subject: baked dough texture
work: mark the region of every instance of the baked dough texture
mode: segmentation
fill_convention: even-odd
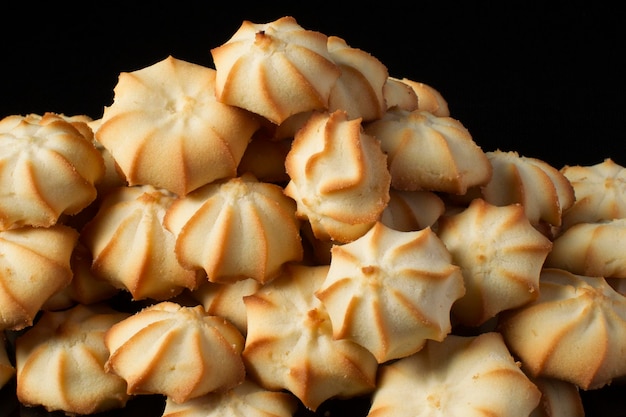
[[[79,236],[78,232],[67,226],[57,224],[46,228],[23,227],[0,232],[0,330],[22,330],[32,325],[37,315],[49,298],[71,282],[73,275],[70,263],[71,256]]]
[[[416,231],[429,227],[436,228],[437,220],[445,213],[446,206],[442,198],[436,193],[429,191],[406,191],[396,190],[392,188],[390,191],[390,199],[380,218],[380,222],[393,229],[401,231]]]
[[[46,301],[42,307],[43,310],[61,310],[69,308],[77,304],[89,305],[102,302],[105,303],[119,293],[120,290],[107,281],[100,278],[93,273],[92,268],[92,257],[88,249],[78,240],[70,258],[70,265],[72,272],[72,277],[71,281],[68,285],[56,292]]]
[[[179,403],[213,392],[226,391],[242,383],[245,378],[245,370],[241,355],[244,344],[244,338],[234,325],[221,317],[208,315],[201,306],[186,307],[170,301],[165,301],[149,306],[114,325],[106,332],[104,340],[110,356],[103,367],[109,372],[118,375],[127,382],[127,392],[132,395],[147,394],[161,394]]]
[[[97,150],[101,153],[104,163],[104,174],[100,181],[95,184],[98,192],[97,200],[109,190],[109,189],[128,185],[124,174],[111,154],[96,138],[95,133],[100,127],[102,123],[102,118],[93,119],[89,118],[90,120],[85,122],[91,131],[92,140]]]
[[[461,267],[467,293],[452,306],[452,311],[457,321],[470,326],[479,326],[495,316],[503,310],[514,308],[535,300],[539,295],[539,285],[540,274],[545,260],[552,247],[551,241],[532,226],[520,205],[496,206],[488,203],[481,199],[474,199],[468,207],[459,213],[443,216],[438,223],[438,235],[451,254],[453,263]]]
[[[136,70],[121,73],[100,118],[51,112],[9,116],[0,121],[0,384],[15,408],[35,405],[34,414],[48,410],[69,415],[133,413],[136,405],[160,408],[164,417],[346,415],[370,416],[583,417],[581,392],[626,382],[626,231],[626,170],[608,158],[597,165],[556,168],[544,161],[504,150],[483,150],[437,89],[417,80],[393,76],[379,59],[338,36],[307,30],[288,15],[267,23],[244,22],[221,46],[204,48],[215,69],[169,56]]]
[[[441,117],[447,117],[451,116],[448,104],[446,100],[440,92],[432,86],[425,83],[413,80],[404,77],[398,81],[400,81],[410,86],[417,96],[418,102],[418,109],[424,111],[431,113],[436,116]]]
[[[330,319],[324,307],[314,294],[326,277],[328,266],[290,265],[283,274],[252,295],[244,297],[247,314],[247,335],[243,356],[249,377],[267,390],[287,390],[294,394],[309,410],[315,410],[326,400],[332,398],[348,398],[369,393],[374,389],[378,364],[375,357],[365,348],[350,340],[334,338]]]
[[[383,87],[383,96],[386,103],[387,109],[397,108],[408,111],[412,111],[418,109],[418,97],[415,90],[411,86],[399,79],[391,76],[389,76]]]
[[[99,128],[95,131],[96,138],[110,153],[130,186],[137,185],[150,185],[170,191],[178,195],[184,195],[201,186],[217,179],[235,176],[238,164],[253,134],[260,126],[259,120],[247,111],[217,101],[215,97],[216,70],[169,56],[159,62],[132,72],[121,72],[114,90],[114,102],[109,106],[105,107]]]
[[[531,413],[529,417],[552,417],[556,416],[579,417],[585,417],[585,410],[580,392],[577,386],[569,382],[552,378],[531,378],[530,379],[537,387],[541,392],[541,400],[537,408]]]
[[[564,166],[560,171],[569,181],[573,188],[576,198],[574,204],[563,213],[563,230],[577,223],[592,223],[626,217],[626,168],[616,163],[612,159],[608,158],[599,163],[587,166]]]
[[[98,212],[86,225],[82,230],[80,240],[92,255],[93,259],[91,270],[96,276],[117,288],[129,292],[135,300],[147,299],[162,300],[169,299],[186,289],[195,289],[204,277],[200,272],[184,268],[179,262],[175,253],[175,237],[163,224],[166,213],[176,198],[175,194],[163,189],[158,189],[150,185],[118,187],[107,193],[100,205]]]
[[[126,382],[116,375],[105,372],[104,365],[109,355],[104,343],[104,334],[113,325],[128,317],[127,313],[118,312],[107,306],[84,306],[79,304],[69,309],[55,312],[45,312],[37,323],[25,333],[19,336],[16,342],[17,395],[20,402],[32,406],[42,406],[49,412],[62,411],[68,414],[85,415],[122,408],[131,397],[126,393]]]
[[[200,302],[208,314],[222,317],[230,321],[245,336],[247,332],[247,316],[244,301],[244,297],[253,294],[261,288],[263,284],[252,278],[248,278],[232,282],[224,283],[206,282],[200,285],[200,287],[190,293],[191,297]]]
[[[362,237],[350,243],[333,246],[329,270],[323,284],[315,293],[328,312],[332,326],[334,339],[350,339],[368,349],[380,363],[410,355],[420,350],[427,340],[442,340],[451,332],[450,309],[453,303],[465,293],[462,275],[458,266],[452,264],[452,258],[442,242],[430,228],[413,232],[403,232],[391,229],[378,222]]]
[[[286,158],[285,165],[290,181],[285,189],[285,193],[297,202],[297,215],[311,224],[314,234],[318,239],[329,240],[345,243],[362,236],[379,218],[389,200],[389,193],[391,178],[387,169],[386,157],[377,139],[364,133],[359,119],[349,119],[344,111],[336,111],[332,113],[319,112],[313,114],[295,136],[291,149]]]
[[[175,236],[175,253],[183,267],[204,271],[209,281],[226,283],[251,278],[264,283],[276,277],[287,262],[301,261],[303,253],[295,202],[283,194],[281,186],[258,181],[252,174],[208,184],[183,198],[177,199],[168,210],[164,224]]]
[[[250,380],[246,381],[234,388],[225,392],[212,393],[180,403],[167,399],[162,417],[292,417],[297,409],[297,399],[289,393],[282,391],[274,391],[266,390]]]
[[[365,134],[374,136],[380,141],[382,150],[387,154],[389,170],[391,174],[391,185],[397,190],[422,190],[444,192],[454,194],[464,194],[468,188],[484,184],[491,178],[492,169],[485,154],[473,139],[468,130],[457,120],[450,117],[440,117],[426,111],[419,110],[409,111],[398,108],[394,108],[387,111],[383,117],[364,125]]]
[[[359,118],[365,122],[381,118],[387,108],[383,89],[389,75],[386,66],[374,56],[360,49],[349,46],[345,40],[336,36],[329,36],[327,41],[328,51],[332,60],[337,64],[341,71],[341,75],[335,83],[330,93],[328,111],[342,110],[346,111],[348,118],[353,119]]]
[[[104,161],[91,140],[87,138],[64,116],[53,113],[47,113],[42,116],[35,114],[24,116],[8,116],[0,121],[0,231],[23,226],[48,227],[56,224],[63,214],[77,214],[95,200],[97,195],[96,184],[104,175]]]
[[[601,277],[592,277],[577,275],[561,269],[545,268],[541,274],[539,299],[516,309],[505,312],[500,316],[499,329],[511,351],[521,361],[523,368],[530,376],[554,378],[572,383],[584,390],[597,389],[609,384],[615,379],[626,375],[626,366],[621,353],[626,342],[626,298],[617,292]]]
[[[211,50],[217,73],[215,92],[217,98],[220,102],[243,108],[260,115],[278,126],[291,115],[312,110],[328,110],[331,91],[341,73],[341,69],[333,61],[328,51],[327,36],[319,32],[304,29],[289,15],[268,23],[253,23],[246,20],[227,42]]]
[[[498,205],[520,204],[524,207],[526,215],[534,226],[540,228],[544,225],[557,227],[561,226],[563,213],[574,204],[575,199],[574,190],[568,179],[557,169],[541,159],[523,156],[514,151],[503,151],[497,150],[488,152],[486,154],[493,168],[493,174],[491,180],[481,188],[482,198],[491,204]]]
[[[546,266],[563,269],[579,275],[596,276],[607,278],[626,278],[626,258],[624,254],[624,246],[626,242],[626,218],[616,218],[611,220],[600,221],[595,223],[578,223],[571,226],[554,239],[553,248],[546,260]]]
[[[381,367],[378,386],[373,395],[372,402],[368,417],[393,417],[401,415],[417,415],[449,417],[485,417],[489,416],[528,417],[540,401],[541,394],[538,389],[520,369],[498,333],[488,332],[477,336],[467,337],[451,335],[441,342],[428,341],[422,350],[413,355]]]

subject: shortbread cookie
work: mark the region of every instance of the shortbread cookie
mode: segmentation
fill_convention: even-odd
[[[119,293],[120,289],[115,287],[111,283],[96,276],[91,269],[92,263],[92,257],[88,249],[78,240],[70,259],[70,264],[72,272],[72,278],[69,284],[55,293],[46,301],[42,307],[43,310],[61,310],[69,308],[77,304],[89,305],[101,302],[106,302]]]
[[[95,147],[92,140],[87,139],[72,123],[59,115],[49,113],[42,116],[33,114],[26,116],[8,116],[0,121],[0,187],[3,191],[0,197],[0,231],[22,226],[47,227],[56,224],[63,214],[73,215],[78,213],[94,201],[97,195],[96,183],[104,176],[104,162],[101,154]]]
[[[594,165],[586,166],[564,166],[560,171],[568,179],[574,190],[576,198],[575,203],[563,213],[563,230],[577,223],[592,223],[626,217],[626,168],[616,163],[612,159],[608,158],[603,161]]]
[[[390,200],[383,212],[381,216],[380,221],[387,226],[393,229],[401,231],[415,231],[436,226],[437,221],[445,211],[445,203],[439,195],[430,191],[402,191],[390,189]]]
[[[395,108],[387,111],[382,118],[365,125],[364,132],[380,140],[382,150],[387,154],[392,187],[401,190],[421,190],[443,192],[455,194],[464,194],[468,188],[484,184],[491,178],[491,167],[485,153],[474,141],[469,132],[459,121],[450,117],[439,117],[425,111],[418,110],[410,111]]]
[[[328,270],[328,266],[314,266],[294,265],[288,267],[284,274],[264,286],[254,294],[244,298],[247,312],[247,337],[243,355],[249,377],[265,388],[271,390],[289,390],[310,410],[316,410],[323,401],[332,398],[347,398],[368,393],[374,389],[378,364],[374,356],[366,349],[354,342],[346,339],[335,339],[332,334],[332,328],[329,316],[322,304],[314,295],[324,280]]]
[[[539,404],[541,392],[520,369],[498,333],[488,332],[477,336],[467,337],[451,335],[441,342],[428,341],[423,349],[415,354],[381,367],[379,374],[378,385],[373,395],[369,417],[392,417],[408,415],[420,415],[458,417],[500,416],[515,417],[527,417]]]
[[[520,308],[503,312],[499,318],[499,330],[514,355],[519,358],[525,371],[531,376],[553,378],[569,382],[585,390],[601,388],[615,379],[626,375],[626,363],[622,359],[623,347],[626,343],[626,298],[617,292],[601,277],[590,277],[574,274],[561,269],[545,268],[540,277],[540,295],[537,300]]]
[[[600,276],[606,278],[626,278],[626,259],[623,248],[626,243],[626,218],[617,218],[610,220],[602,221],[595,223],[578,223],[571,226],[553,240],[553,248],[546,260],[546,266],[563,269],[579,275],[594,276]]]
[[[329,36],[327,41],[328,49],[331,58],[340,68],[341,74],[332,88],[329,99],[328,111],[342,110],[347,113],[348,118],[353,119],[359,118],[366,122],[380,118],[388,108],[384,97],[383,88],[388,78],[388,70],[382,62],[372,55],[360,49],[349,46],[345,40],[336,36]]]
[[[447,101],[439,91],[430,85],[404,77],[400,81],[410,86],[415,93],[418,99],[418,109],[424,111],[431,113],[436,116],[441,117],[447,117],[451,116]]]
[[[201,303],[205,310],[208,314],[222,317],[228,320],[237,327],[240,332],[245,336],[247,332],[247,315],[243,297],[253,294],[264,285],[253,278],[248,278],[237,281],[226,283],[205,282],[196,290],[190,293],[191,297]]]
[[[89,141],[93,141],[95,138],[93,127],[94,120],[89,116],[81,114],[73,115],[68,115],[61,113],[46,112],[42,115],[40,120],[45,123],[53,121],[59,118],[71,124],[75,128],[76,128],[83,137]],[[40,117],[34,114],[30,114],[26,118],[34,116],[38,118]]]
[[[215,97],[216,70],[169,56],[161,61],[133,72],[121,72],[114,90],[114,101],[110,106],[105,107],[99,128],[96,132],[96,139],[108,150],[130,186],[139,185],[149,185],[183,195],[217,179],[235,176],[238,164],[254,132],[259,128],[260,124],[256,117],[246,111],[217,101]]]
[[[536,158],[522,156],[513,151],[507,152],[498,150],[486,153],[493,168],[493,174],[491,180],[481,188],[482,198],[491,204],[502,206],[516,203],[521,204],[524,208],[526,215],[534,226],[538,227],[544,224],[557,227],[561,226],[563,213],[572,206],[575,200],[574,190],[568,179],[559,171],[546,162]]]
[[[128,314],[115,311],[108,307],[100,305],[87,307],[80,304],[70,309],[56,312],[45,312],[37,323],[25,333],[18,337],[16,341],[17,395],[21,403],[31,406],[42,406],[48,411],[62,411],[70,415],[74,414],[85,415],[124,407],[130,397],[126,392],[126,383],[120,376],[105,372],[104,365],[109,355],[104,343],[104,334],[113,325],[126,318]]]
[[[418,109],[418,98],[416,92],[411,86],[399,79],[389,76],[383,87],[383,95],[388,109],[398,108],[403,110],[410,111]]]
[[[186,289],[195,289],[205,276],[200,272],[185,268],[179,263],[175,253],[175,237],[163,224],[164,218],[168,209],[177,198],[173,193],[148,185],[119,187],[109,191],[101,203],[97,213],[82,230],[80,240],[90,252],[93,258],[91,270],[96,276],[115,287],[129,292],[135,300],[150,298],[157,300],[169,299]]]
[[[537,387],[541,392],[541,400],[537,408],[531,413],[529,417],[553,417],[557,416],[578,417],[585,417],[585,410],[579,388],[572,383],[557,379],[551,378],[529,378]]]
[[[453,305],[452,311],[457,321],[470,326],[477,326],[496,316],[501,311],[520,306],[536,299],[539,295],[539,278],[545,260],[552,247],[551,241],[533,227],[520,205],[496,206],[488,203],[481,199],[474,199],[467,208],[455,214],[442,216],[439,220],[437,233],[452,255],[452,262],[460,266],[465,282],[466,294]]]
[[[181,264],[186,268],[205,271],[208,281],[225,283],[251,278],[263,283],[275,278],[286,263],[301,261],[303,252],[295,204],[293,200],[284,195],[281,186],[258,181],[252,174],[209,184],[175,201],[169,209],[165,219],[165,226],[176,236],[175,253]]]
[[[328,51],[327,36],[319,32],[308,30],[299,25],[293,17],[287,16],[268,23],[255,23],[245,20],[237,31],[223,44],[211,50],[217,73],[215,89],[216,97],[220,102],[243,108],[260,115],[278,126],[291,115],[312,110],[328,110],[330,93],[341,73],[341,69],[333,61]]]
[[[58,224],[47,228],[23,227],[0,232],[0,281],[2,290],[0,292],[0,330],[20,330],[32,325],[37,314],[49,298],[69,284],[73,275],[70,260],[79,236],[75,230],[66,226]]]
[[[162,417],[292,417],[297,409],[297,399],[289,393],[282,391],[272,391],[262,388],[250,380],[246,381],[229,391],[218,393],[212,393],[180,403],[167,399]]]
[[[119,167],[111,154],[95,137],[95,133],[100,127],[102,123],[102,118],[94,119],[87,123],[88,127],[92,130],[93,141],[96,148],[102,155],[104,162],[105,170],[104,175],[100,181],[96,185],[98,192],[98,198],[105,194],[109,189],[128,185],[124,174]]]
[[[213,392],[226,391],[244,382],[245,370],[241,356],[244,345],[244,338],[234,325],[220,317],[208,315],[201,306],[187,307],[168,301],[164,301],[145,308],[111,327],[105,335],[105,343],[110,355],[104,367],[107,371],[118,375],[127,382],[127,393],[132,394],[161,394],[179,403]]]
[[[379,218],[389,200],[389,191],[391,178],[387,168],[387,159],[376,138],[363,133],[359,119],[349,119],[344,111],[338,111],[331,113],[316,113],[311,116],[303,128],[298,131],[285,161],[286,168],[290,181],[284,192],[297,202],[297,215],[310,223],[315,236],[319,239],[347,242],[362,236]]]
[[[452,258],[443,243],[430,228],[412,232],[403,232],[391,229],[378,222],[363,236],[355,241],[332,247],[330,266],[326,279],[316,294],[328,312],[330,318],[335,339],[349,339],[368,349],[380,363],[410,355],[420,350],[427,340],[442,340],[451,332],[450,309],[453,303],[465,293],[462,275],[458,266],[452,264]]]

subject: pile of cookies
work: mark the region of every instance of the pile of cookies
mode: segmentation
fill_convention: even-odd
[[[163,416],[291,416],[320,409],[325,402],[367,398],[370,417],[412,415],[425,408],[439,415],[584,416],[580,391],[603,388],[626,375],[621,353],[626,347],[626,259],[619,250],[626,233],[626,170],[609,159],[594,166],[553,167],[541,160],[506,150],[482,150],[434,87],[410,79],[392,77],[382,61],[338,37],[303,28],[290,16],[267,23],[244,22],[226,43],[211,49],[215,69],[169,57],[137,71],[120,73],[113,100],[99,118],[51,113],[8,116],[0,122],[0,331],[0,386],[14,383],[20,404],[78,416],[122,409],[139,395],[163,398]]]

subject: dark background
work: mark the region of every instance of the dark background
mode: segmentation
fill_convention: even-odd
[[[448,101],[452,116],[463,122],[483,150],[517,150],[521,155],[541,158],[556,166],[598,163],[608,157],[626,165],[626,115],[624,66],[626,16],[617,3],[587,2],[505,2],[471,1],[358,3],[294,1],[285,7],[275,2],[208,2],[180,0],[166,3],[94,2],[69,6],[54,1],[43,5],[10,2],[1,9],[0,42],[0,115],[53,112],[101,117],[103,106],[110,104],[119,72],[140,69],[170,55],[200,64],[213,66],[210,49],[227,41],[244,19],[262,24],[290,14],[305,28],[344,38],[348,44],[371,53],[387,65],[390,75],[422,81],[438,89]]]

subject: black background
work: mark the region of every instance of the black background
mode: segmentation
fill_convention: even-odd
[[[432,1],[358,3],[309,1],[280,4],[275,2],[197,1],[177,0],[166,3],[90,2],[68,5],[55,2],[40,4],[10,2],[1,9],[0,42],[0,115],[52,112],[100,117],[104,105],[110,105],[119,72],[139,69],[170,56],[213,67],[210,49],[227,41],[245,19],[261,24],[291,14],[304,28],[342,37],[350,45],[371,53],[386,65],[391,76],[409,78],[435,86],[447,100],[453,117],[463,122],[483,150],[514,150],[525,156],[539,157],[556,166],[597,163],[608,157],[626,165],[626,92],[624,56],[626,16],[617,3],[589,2],[549,2]]]
[[[448,102],[452,116],[464,124],[484,151],[500,149],[540,158],[556,166],[596,164],[608,157],[626,166],[626,92],[624,54],[626,50],[626,16],[617,2],[550,2],[430,1],[357,3],[309,1],[280,4],[276,2],[196,1],[179,0],[168,2],[95,2],[75,3],[48,2],[43,4],[10,2],[0,9],[0,116],[51,111],[68,115],[85,114],[97,119],[113,99],[113,91],[119,72],[137,70],[170,56],[213,67],[210,49],[227,41],[245,19],[262,24],[290,14],[305,28],[344,38],[348,44],[371,53],[386,65],[391,76],[424,82],[438,89]],[[611,415],[624,415],[620,406]],[[612,400],[622,402],[618,393]]]

